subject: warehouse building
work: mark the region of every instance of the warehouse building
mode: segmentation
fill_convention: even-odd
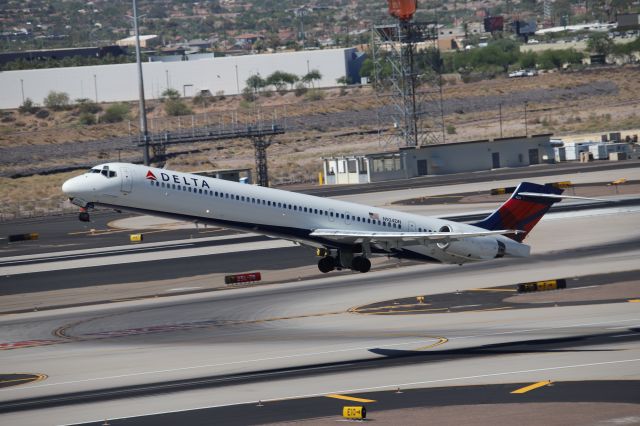
[[[343,48],[267,54],[235,56],[172,62],[144,62],[143,67],[145,97],[149,99],[159,98],[162,92],[168,88],[177,89],[184,97],[190,97],[204,91],[214,94],[221,93],[228,95],[240,94],[245,87],[246,80],[252,75],[258,74],[264,78],[276,71],[284,71],[302,76],[315,69],[322,75],[321,80],[315,83],[315,87],[337,87],[337,78],[348,77],[354,83],[360,81],[359,70],[365,55],[354,48]],[[9,71],[0,73],[0,109],[17,108],[27,98],[41,104],[50,91],[66,92],[71,99],[89,98],[98,102],[136,101],[138,94],[137,68],[135,63],[122,64]]]
[[[404,148],[397,151],[360,155],[323,158],[324,183],[328,185],[335,184],[349,184],[377,182],[398,179],[405,179],[427,175],[438,175],[488,170],[506,167],[521,167],[544,163],[555,163],[554,151],[550,141],[550,134],[495,139],[432,145],[416,148]]]

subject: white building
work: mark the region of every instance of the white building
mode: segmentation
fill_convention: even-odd
[[[338,77],[350,76],[353,82],[359,81],[359,70],[363,57],[355,48],[347,48],[224,57],[176,62],[152,62],[143,64],[143,71],[146,99],[159,98],[164,89],[171,88],[178,90],[183,96],[190,97],[203,90],[207,90],[211,93],[223,92],[228,95],[239,94],[244,89],[247,78],[255,74],[266,77],[275,71],[284,71],[302,76],[315,69],[322,75],[322,79],[314,84],[318,87],[336,86]],[[66,92],[73,99],[88,98],[101,102],[132,101],[138,98],[138,84],[136,63],[123,64],[11,71],[0,73],[0,109],[17,108],[27,97],[40,104],[50,91]]]
[[[334,184],[344,184],[365,183],[408,178],[427,175],[437,175],[488,170],[504,167],[521,167],[538,164],[556,162],[549,134],[518,137],[431,145],[418,148],[406,148],[393,152],[323,158],[324,183],[329,185]]]

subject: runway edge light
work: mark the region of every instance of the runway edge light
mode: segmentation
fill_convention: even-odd
[[[357,420],[361,420],[366,418],[366,407],[362,406],[344,406],[342,414],[345,419]]]

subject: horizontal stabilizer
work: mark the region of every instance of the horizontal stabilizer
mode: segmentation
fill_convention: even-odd
[[[615,202],[616,200],[603,199],[599,198],[586,197],[555,194],[538,193],[530,192],[521,192],[517,194],[521,196],[538,197],[548,198],[555,199],[572,199],[587,200],[604,202],[608,202],[610,201]]]

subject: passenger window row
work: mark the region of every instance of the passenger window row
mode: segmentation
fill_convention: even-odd
[[[189,186],[177,184],[154,181],[150,181],[152,186],[169,189],[205,195],[255,204],[291,210],[298,212],[349,220],[356,222],[378,225],[379,226],[401,229],[400,224],[384,222],[379,220],[341,213],[335,213],[332,211],[294,205],[291,204],[237,195],[200,188],[193,188]]]

